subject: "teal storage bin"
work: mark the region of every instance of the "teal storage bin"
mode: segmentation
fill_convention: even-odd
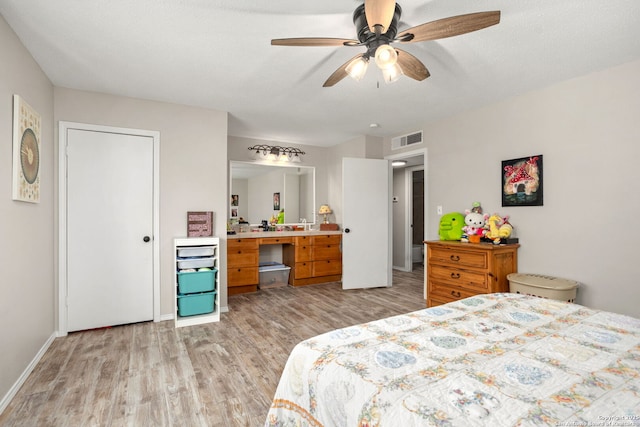
[[[182,272],[178,272],[178,294],[186,294],[208,292],[215,290],[215,276],[217,273],[217,269],[213,269],[209,271]]]
[[[209,292],[205,293],[195,294],[177,295],[178,315],[182,317],[191,316],[210,313],[214,311],[215,307],[215,292]]]

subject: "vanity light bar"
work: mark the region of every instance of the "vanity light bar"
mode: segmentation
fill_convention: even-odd
[[[253,153],[255,158],[260,159],[270,159],[276,160],[281,159],[293,162],[301,162],[301,156],[307,153],[295,147],[287,147],[262,145],[257,145],[247,148]]]

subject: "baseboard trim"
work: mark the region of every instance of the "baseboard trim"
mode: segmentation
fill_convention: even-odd
[[[163,321],[174,320],[174,315],[172,314],[164,314],[160,316],[160,321]]]
[[[160,321],[163,321],[174,320],[175,316],[172,314],[164,314],[160,316]],[[223,313],[227,312],[229,311],[228,307],[220,307],[220,312]]]
[[[3,412],[17,393],[48,349],[56,337],[56,333],[54,331],[50,336],[33,359],[25,369],[18,379],[0,401],[0,414],[4,413]]]

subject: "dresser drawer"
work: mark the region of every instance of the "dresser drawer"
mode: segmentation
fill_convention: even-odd
[[[430,265],[428,274],[430,280],[436,281],[454,286],[466,288],[476,292],[487,292],[489,288],[488,278],[486,273],[472,271],[452,268],[435,265]]]
[[[449,302],[473,296],[478,294],[480,292],[474,291],[466,290],[460,287],[456,287],[446,284],[434,281],[431,281],[429,285],[428,292],[428,297],[431,298],[445,299]]]
[[[251,249],[258,250],[259,248],[259,242],[257,238],[237,238],[233,239],[227,239],[227,249],[228,253],[231,249],[242,249],[247,250]]]
[[[312,260],[320,260],[341,259],[341,251],[339,245],[326,244],[328,245],[314,245],[312,248]]]
[[[433,263],[444,264],[452,266],[458,266],[482,269],[488,268],[488,260],[486,252],[478,252],[459,250],[454,250],[443,248],[433,248],[428,251],[428,263]]]
[[[297,262],[296,264],[295,262],[294,273],[293,271],[295,279],[299,279],[308,278],[312,276],[312,262]]]
[[[230,268],[234,267],[251,266],[257,266],[259,261],[259,250],[231,249],[227,249],[227,267]]]
[[[433,296],[433,298],[430,294],[427,298],[427,307],[432,307],[445,304],[450,302],[457,301],[455,300],[438,296]]]
[[[336,234],[332,235],[321,235],[311,236],[311,240],[313,245],[339,244],[341,240],[341,234]]]
[[[337,275],[342,274],[342,265],[341,260],[327,260],[325,261],[314,261],[312,264],[312,274],[315,278],[315,276],[320,276]]]
[[[259,280],[259,276],[258,267],[243,267],[239,268],[227,268],[228,282],[228,287],[258,284]]]

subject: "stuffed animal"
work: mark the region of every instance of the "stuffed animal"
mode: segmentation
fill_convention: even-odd
[[[485,234],[485,238],[491,239],[494,244],[501,244],[501,239],[505,239],[511,236],[513,228],[511,224],[508,221],[509,216],[501,217],[499,214],[495,213],[489,217],[487,221],[488,230]]]
[[[489,215],[482,213],[482,209],[479,203],[475,201],[472,210],[465,210],[465,215],[464,219],[465,225],[462,229],[463,234],[460,240],[463,242],[469,242],[470,240],[479,241],[479,238],[483,236],[486,232],[485,225]],[[471,236],[480,236],[475,238],[468,238]]]
[[[462,236],[462,228],[465,224],[464,219],[465,221],[464,215],[460,214],[462,213],[455,212],[445,214],[441,217],[439,225],[439,234],[440,240],[446,241],[447,240],[460,240]]]

